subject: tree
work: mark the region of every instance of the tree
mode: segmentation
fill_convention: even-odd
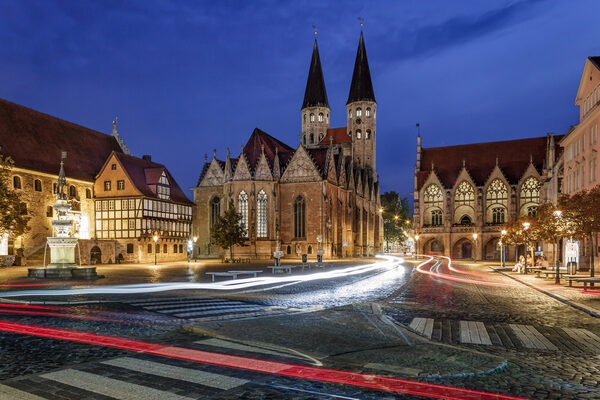
[[[242,246],[246,246],[247,229],[241,221],[242,219],[242,215],[236,212],[233,201],[230,200],[229,205],[223,216],[219,216],[212,229],[212,237],[217,245],[221,247],[224,250],[230,249],[231,258],[233,259],[233,246],[237,245]]]
[[[21,235],[29,229],[27,225],[30,219],[27,213],[26,205],[22,200],[20,194],[12,188],[10,176],[10,171],[14,165],[13,161],[10,157],[0,154],[0,238],[6,235],[16,237]]]
[[[540,228],[535,218],[527,217],[522,217],[518,219],[507,223],[502,227],[507,233],[503,236],[502,241],[504,245],[526,245],[527,250],[525,251],[528,253],[530,249],[535,248],[535,243],[541,238]],[[526,259],[527,254],[525,254]]]
[[[401,198],[397,192],[393,191],[389,191],[381,195],[380,199],[382,208],[383,209],[382,216],[384,224],[384,239],[387,243],[394,242],[402,242],[407,239],[406,232],[410,231],[412,227],[410,215],[410,210],[409,203],[407,198]]]

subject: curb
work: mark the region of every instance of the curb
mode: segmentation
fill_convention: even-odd
[[[490,266],[488,267],[493,270],[493,271],[499,273],[516,281],[528,287],[546,295],[554,299],[572,307],[579,310],[584,312],[596,318],[600,318],[599,311],[590,309],[585,306],[575,302],[566,299],[558,295],[549,292],[545,290],[533,285],[518,278],[508,274],[499,269],[496,269]]]

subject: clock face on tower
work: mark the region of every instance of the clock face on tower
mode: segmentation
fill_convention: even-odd
[[[359,118],[357,118],[355,122],[356,124],[360,124],[361,123],[361,119]]]

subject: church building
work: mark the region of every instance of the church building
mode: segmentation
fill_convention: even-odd
[[[197,239],[195,253],[204,256],[221,254],[221,250],[211,240],[211,228],[232,201],[241,218],[247,233],[247,246],[236,248],[233,253],[242,257],[259,258],[271,258],[274,251],[281,250],[287,257],[306,254],[314,258],[320,249],[325,257],[342,257],[374,255],[382,247],[383,225],[380,213],[379,182],[376,166],[376,102],[372,84],[363,35],[361,31],[348,99],[346,105],[347,127],[330,128],[330,111],[317,43],[315,38],[304,98],[300,112],[301,127],[300,144],[295,148],[256,128],[237,157],[233,157],[228,148],[225,160],[216,159],[216,150],[211,161],[206,159],[194,192],[195,209],[192,230]]]

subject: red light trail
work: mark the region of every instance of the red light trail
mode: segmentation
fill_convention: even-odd
[[[524,400],[520,398],[477,391],[424,383],[362,374],[260,360],[183,348],[94,334],[6,322],[0,322],[0,330],[10,332],[119,348],[172,358],[184,359],[190,361],[258,372],[274,374],[290,377],[356,386],[400,393],[412,394],[432,398],[462,400]]]
[[[426,274],[439,278],[452,281],[465,283],[469,283],[489,286],[506,287],[512,287],[513,285],[503,283],[472,279],[458,277],[448,274],[442,273],[436,270],[435,272],[430,269],[428,270],[423,269],[423,267],[434,260],[435,260],[435,256],[425,256],[430,258],[417,266],[416,269],[419,273]],[[441,261],[437,261],[438,264],[433,265],[439,267]],[[447,257],[441,257],[446,259],[451,260]]]

